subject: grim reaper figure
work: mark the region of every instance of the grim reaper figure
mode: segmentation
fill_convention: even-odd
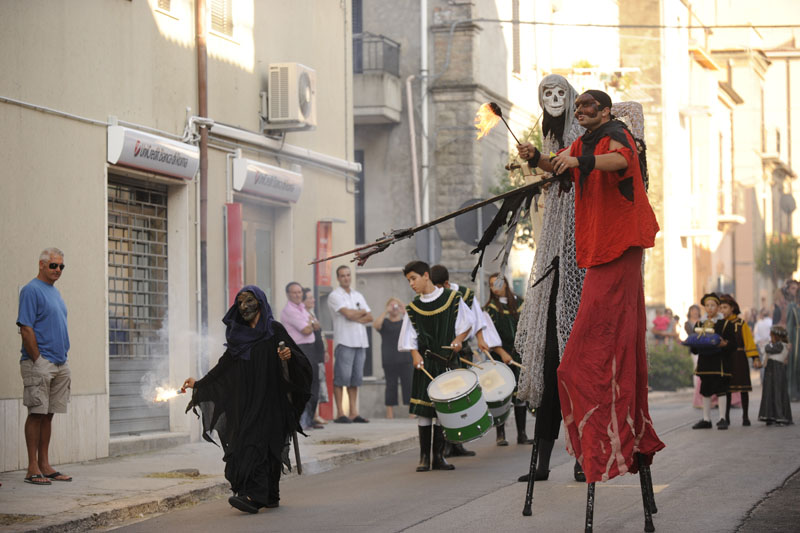
[[[519,380],[519,398],[528,401],[531,407],[536,409],[535,437],[539,439],[536,480],[547,480],[549,473],[550,456],[561,426],[561,415],[557,384],[556,370],[570,334],[580,301],[584,272],[576,265],[574,218],[574,187],[566,191],[553,184],[544,193],[544,211],[540,236],[536,236],[536,253],[530,277],[530,287],[520,316],[515,345],[516,349],[522,356],[524,368]],[[579,94],[563,76],[553,74],[545,77],[539,85],[539,101],[542,108],[543,153],[545,157],[571,145],[585,131],[574,118],[574,103]],[[576,481],[586,481],[577,460],[574,468]],[[526,474],[519,481],[529,481]]]

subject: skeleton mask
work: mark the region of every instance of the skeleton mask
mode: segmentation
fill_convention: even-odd
[[[566,90],[558,85],[545,85],[543,88],[542,97],[544,108],[553,117],[561,116],[564,112],[566,107]]]
[[[246,292],[240,293],[237,299],[238,307],[240,313],[243,319],[248,323],[254,319],[259,311],[259,303],[255,296],[250,292]]]

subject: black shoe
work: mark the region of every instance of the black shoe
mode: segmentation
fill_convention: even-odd
[[[245,512],[252,514],[256,514],[261,506],[255,502],[244,496],[234,495],[236,496],[231,496],[228,500],[230,505],[239,510]]]
[[[580,464],[576,461],[574,465],[573,472],[575,481],[580,482],[586,482],[586,477],[584,472]]]
[[[534,481],[544,481],[549,479],[549,475],[550,471],[549,470],[545,473],[540,472],[536,469]],[[518,482],[529,482],[529,473],[519,477]]]
[[[750,422],[749,418],[744,418],[743,421],[742,425],[745,426],[751,426],[751,422]]]
[[[335,423],[352,423],[352,420],[347,417],[343,415],[342,415],[332,421]]]
[[[720,430],[727,430],[729,426],[728,420],[724,419],[720,419],[717,423],[717,429]]]
[[[462,444],[452,444],[452,450],[450,456],[453,457],[464,456],[462,457],[471,456],[475,456],[477,452],[466,450]]]
[[[275,508],[279,507],[279,501],[275,500],[269,502],[263,507],[268,508]]]
[[[704,420],[700,420],[692,426],[692,429],[709,429],[713,427],[713,425],[710,421]]]

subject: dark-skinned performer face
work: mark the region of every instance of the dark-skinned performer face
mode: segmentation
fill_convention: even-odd
[[[238,309],[242,318],[252,326],[256,323],[260,313],[259,303],[256,297],[249,291],[241,292],[237,297],[237,301]]]
[[[577,98],[575,102],[575,117],[579,124],[588,130],[592,131],[602,124],[606,119],[606,115],[611,112],[605,113],[605,108],[601,110],[599,102],[593,98],[590,94],[584,93]]]

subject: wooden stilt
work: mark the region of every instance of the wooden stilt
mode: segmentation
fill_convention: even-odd
[[[595,502],[595,482],[590,482],[592,483],[588,483],[587,496],[586,512],[585,527],[585,533],[592,533],[593,529],[593,514]]]
[[[654,532],[655,530],[652,518],[651,509],[650,492],[648,488],[647,477],[644,469],[645,467],[643,455],[637,453],[640,482],[642,497],[645,520],[645,524],[644,531],[648,533]]]
[[[529,477],[527,486],[526,497],[523,512],[523,516],[532,516],[532,504],[535,476],[537,467],[539,438],[535,436],[532,448],[530,465],[529,470]]]

